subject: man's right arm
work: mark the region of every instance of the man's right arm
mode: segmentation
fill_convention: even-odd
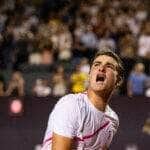
[[[51,113],[48,123],[47,137],[52,137],[52,142],[50,147],[52,147],[52,150],[71,150],[73,138],[74,136],[75,138],[78,126],[78,120],[77,106],[77,101],[73,99],[73,96],[71,95],[67,96],[66,96],[59,100],[59,101],[55,106],[52,112]]]
[[[61,147],[61,150],[71,150],[72,144],[72,139],[70,138],[59,135],[53,132],[52,143],[52,150],[60,150]]]

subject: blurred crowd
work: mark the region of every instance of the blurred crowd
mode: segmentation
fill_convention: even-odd
[[[81,92],[85,91],[88,84],[88,74],[90,67],[89,62],[97,50],[105,48],[109,48],[121,56],[125,67],[125,80],[123,85],[115,94],[126,94],[130,97],[134,95],[145,95],[150,96],[150,81],[149,77],[150,73],[150,19],[149,0],[130,0],[126,1],[122,0],[71,0],[44,0],[1,0],[0,3],[0,95],[3,96],[17,95],[22,96],[26,95],[47,96],[51,94],[55,96],[61,96],[69,92]]]

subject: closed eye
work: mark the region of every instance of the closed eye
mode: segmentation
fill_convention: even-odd
[[[107,64],[106,67],[112,69],[112,70],[116,70],[116,66],[115,66],[112,64]]]
[[[93,66],[95,66],[95,67],[100,65],[100,63],[94,63]]]

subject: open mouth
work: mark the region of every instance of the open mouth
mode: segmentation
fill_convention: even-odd
[[[97,75],[96,80],[96,82],[104,82],[105,80],[105,76],[103,75]]]

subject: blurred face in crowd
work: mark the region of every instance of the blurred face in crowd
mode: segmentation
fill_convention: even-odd
[[[13,81],[14,80],[18,80],[21,79],[21,74],[18,72],[14,72],[12,76]]]
[[[116,86],[118,73],[117,71],[117,67],[118,65],[115,59],[110,56],[105,55],[101,55],[97,57],[96,57],[92,64],[91,69],[89,75],[89,81],[90,83],[89,88],[93,90],[94,92],[99,93],[103,92],[105,93],[109,92],[110,94]]]
[[[135,70],[137,73],[141,73],[144,72],[145,68],[144,64],[142,63],[137,63],[135,66]]]

